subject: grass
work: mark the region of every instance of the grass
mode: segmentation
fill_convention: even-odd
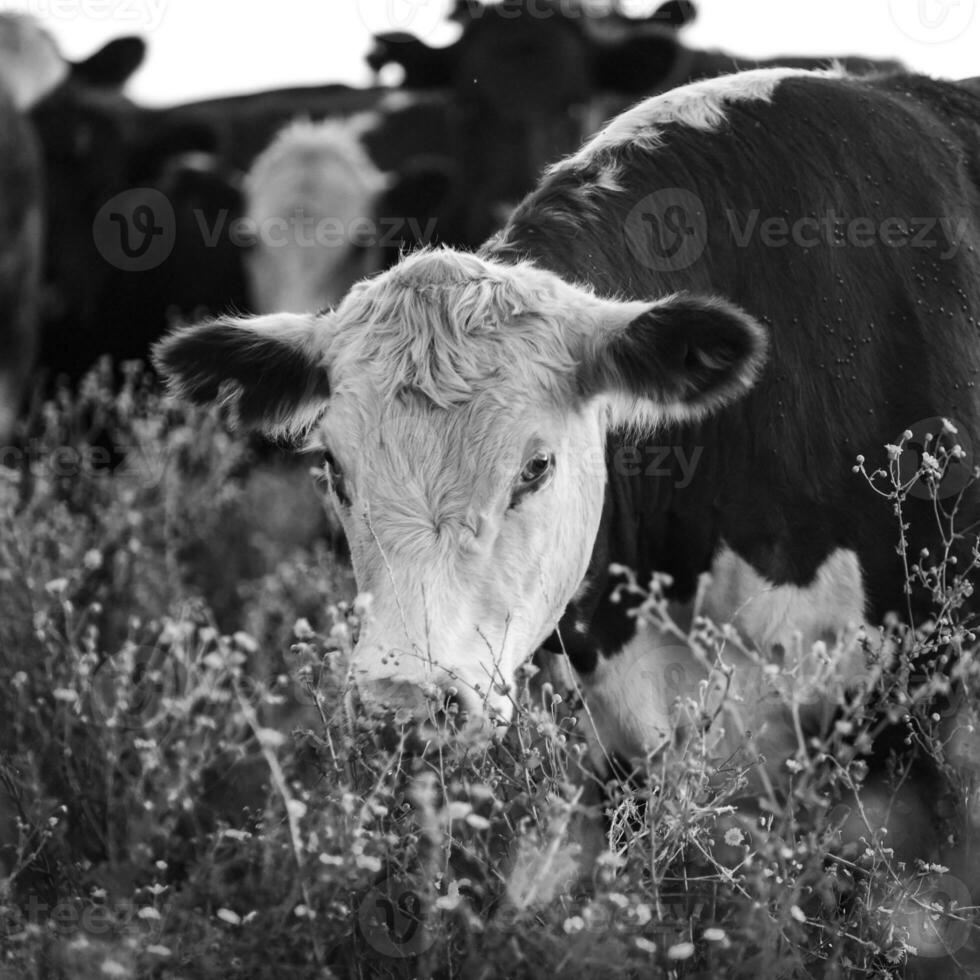
[[[980,876],[971,840],[974,666],[971,635],[958,621],[971,569],[949,570],[948,556],[908,563],[908,575],[933,590],[938,616],[915,632],[891,623],[895,660],[861,697],[816,671],[838,706],[836,720],[814,739],[798,724],[786,759],[767,779],[750,743],[719,760],[705,737],[693,733],[685,749],[653,757],[638,778],[605,784],[591,770],[582,712],[548,682],[547,661],[523,669],[515,722],[500,743],[483,747],[447,737],[416,757],[352,727],[343,709],[345,666],[365,605],[358,602],[335,524],[316,494],[309,460],[290,461],[228,433],[221,418],[164,404],[134,368],[115,391],[105,370],[93,374],[78,393],[37,408],[30,438],[0,466],[0,978],[503,977],[826,977],[975,976],[980,969],[972,897]],[[861,753],[887,718],[932,773],[925,784],[903,754],[875,770]],[[705,622],[686,641],[722,688],[731,634]],[[897,463],[866,478],[899,513],[912,478]],[[642,614],[674,632],[657,585],[627,580],[623,588],[640,593]],[[709,685],[688,695],[687,715],[704,719],[725,707]],[[923,675],[917,657],[940,659],[959,648],[957,661]],[[797,721],[806,702],[778,687]],[[952,702],[949,675],[965,694]],[[922,487],[937,475],[912,474]]]

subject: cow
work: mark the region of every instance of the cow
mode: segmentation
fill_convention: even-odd
[[[579,9],[563,0],[506,0],[492,5],[459,4],[454,16],[463,26],[463,33],[452,46],[436,48],[403,32],[378,35],[366,60],[376,73],[393,64],[403,68],[402,89],[437,89],[453,91],[461,116],[458,142],[461,178],[470,191],[463,229],[456,244],[473,247],[502,225],[510,210],[532,187],[545,166],[573,150],[605,120],[638,99],[695,80],[752,67],[787,65],[798,67],[825,67],[833,57],[792,57],[753,61],[717,51],[702,51],[686,47],[678,37],[679,30],[695,18],[694,4],[669,0],[645,19],[632,19],[613,13],[604,4],[601,14]],[[899,62],[845,57],[838,60],[847,68],[863,71],[900,69]]]
[[[240,423],[323,448],[331,498],[346,532],[358,587],[374,598],[351,661],[352,706],[369,715],[409,718],[444,709],[483,727],[509,722],[516,671],[542,644],[556,643],[574,668],[611,752],[630,757],[664,746],[661,717],[665,682],[662,640],[618,601],[622,568],[670,576],[669,598],[680,606],[693,600],[789,672],[799,651],[822,639],[869,637],[889,611],[921,623],[931,599],[922,580],[907,585],[909,556],[950,553],[965,573],[972,563],[970,534],[944,542],[933,499],[907,494],[901,555],[894,511],[854,472],[858,455],[883,464],[920,420],[942,420],[968,447],[980,429],[980,342],[980,96],[970,88],[914,75],[856,77],[836,70],[764,69],[698,82],[641,102],[548,172],[499,233],[475,253],[426,249],[353,289],[335,311],[221,320],[176,332],[156,349],[157,363],[176,395],[196,404],[232,404]],[[980,489],[956,476],[957,524],[967,533],[980,519]],[[845,678],[864,669],[862,644],[842,642],[835,670]],[[929,180],[907,181],[910,156]]]
[[[240,252],[220,232],[243,212],[241,195],[227,170],[214,161],[216,135],[197,119],[176,118],[165,111],[138,106],[123,93],[123,86],[144,58],[146,44],[135,36],[112,40],[85,60],[69,64],[65,78],[32,106],[29,118],[41,147],[47,215],[40,363],[50,378],[63,376],[75,381],[104,353],[117,359],[147,357],[149,346],[177,318],[248,307]],[[139,266],[141,246],[159,241],[162,245]]]
[[[404,149],[413,139],[398,133],[402,115],[415,121],[416,100],[342,120],[297,121],[284,128],[255,162],[245,180],[246,214],[245,234],[252,237],[245,259],[253,310],[260,313],[310,311],[336,305],[355,282],[388,266],[405,246],[424,244],[446,229],[439,219],[439,207],[453,185],[450,163],[438,164],[435,155],[400,160],[400,172],[383,173],[371,157],[390,152],[393,140]]]
[[[43,234],[43,210],[40,151],[25,113],[52,88],[57,86],[69,69],[50,36],[28,17],[0,16],[0,441],[5,442],[12,437],[27,378],[34,363],[37,343]]]

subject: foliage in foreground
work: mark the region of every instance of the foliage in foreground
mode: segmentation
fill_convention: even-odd
[[[95,375],[79,395],[45,406],[24,446],[6,453],[0,472],[0,978],[472,977],[969,976],[979,969],[972,893],[980,887],[980,870],[970,846],[972,699],[953,699],[945,676],[918,672],[911,654],[961,650],[955,673],[968,696],[973,686],[972,635],[956,623],[963,583],[933,575],[939,616],[913,633],[891,626],[898,657],[871,692],[835,691],[839,713],[819,736],[798,735],[768,787],[748,750],[716,760],[696,733],[685,750],[653,758],[638,779],[602,786],[589,770],[583,720],[531,664],[524,673],[516,720],[503,741],[488,748],[436,736],[421,757],[352,727],[344,711],[345,662],[366,603],[354,600],[352,581],[303,461],[290,463],[230,436],[220,420],[164,405],[134,372],[116,395]],[[872,772],[861,753],[886,716],[927,765],[894,762],[890,778]],[[725,678],[725,632],[700,622],[691,643],[714,678]],[[674,630],[659,595],[626,581],[647,616]],[[707,684],[689,694],[688,714],[697,719],[718,709]],[[900,506],[904,474],[885,472],[884,495]],[[798,723],[805,702],[787,685],[787,716]]]

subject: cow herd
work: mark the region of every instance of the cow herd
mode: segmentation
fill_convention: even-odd
[[[680,42],[677,31],[694,15],[691,4],[668,2],[647,20],[574,16],[569,3],[532,4],[510,0],[498,6],[459,3],[453,16],[462,26],[461,38],[448,48],[436,49],[405,35],[379,35],[367,60],[377,71],[398,63],[405,76],[400,86],[359,88],[337,84],[260,92],[150,110],[125,96],[124,85],[145,57],[145,43],[137,37],[119,37],[83,61],[69,62],[35,21],[10,15],[1,17],[4,169],[0,183],[3,247],[0,418],[7,439],[33,365],[49,385],[60,376],[75,382],[103,353],[120,360],[145,357],[170,324],[227,311],[299,310],[335,304],[356,279],[389,266],[404,249],[438,243],[473,249],[501,225],[547,164],[576,148],[606,116],[638,97],[697,77],[729,71],[737,62],[716,52],[693,52]]]
[[[694,7],[671,0],[644,21],[568,15],[568,4],[506,0],[498,5],[458,2],[459,41],[440,49],[401,33],[378,36],[368,62],[377,70],[400,65],[400,87],[290,89],[148,111],[120,92],[143,52],[137,40],[117,41],[83,64],[55,63],[43,78],[7,79],[1,208],[2,388],[9,424],[36,346],[41,370],[74,377],[98,355],[143,357],[171,325],[211,316],[156,343],[155,364],[178,395],[201,404],[233,402],[241,422],[324,451],[332,500],[347,535],[357,582],[374,600],[351,665],[350,708],[361,715],[455,711],[477,731],[509,722],[516,670],[540,648],[568,654],[609,751],[631,759],[663,745],[672,725],[662,679],[636,683],[657,674],[663,639],[619,600],[617,568],[669,575],[671,603],[699,606],[792,673],[797,654],[827,640],[843,678],[860,672],[885,614],[927,617],[931,590],[907,586],[907,555],[943,552],[969,570],[973,544],[968,534],[948,540],[936,529],[934,500],[909,498],[903,551],[895,552],[896,518],[853,470],[925,418],[969,437],[980,424],[980,93],[974,83],[941,82],[858,59],[783,59],[763,66],[686,48],[678,36]],[[967,481],[956,502],[965,529],[980,520],[980,493]],[[785,726],[782,704],[758,709],[753,726]]]

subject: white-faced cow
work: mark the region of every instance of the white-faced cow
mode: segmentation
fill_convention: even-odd
[[[418,121],[419,110],[426,121],[442,117],[442,104],[395,94],[373,111],[342,120],[298,121],[284,128],[254,163],[245,181],[246,213],[245,234],[252,238],[245,261],[254,311],[306,312],[336,305],[355,282],[392,264],[404,249],[429,243],[437,233],[448,233],[442,210],[455,191],[450,165],[435,153],[410,153],[419,135],[407,136],[402,130]],[[407,152],[394,172],[383,172],[374,159],[390,156],[393,142]],[[446,138],[434,141],[444,146],[449,137],[437,127],[436,132]],[[421,149],[436,134],[422,135]]]
[[[427,695],[454,697],[471,715],[509,719],[515,670],[555,631],[616,749],[632,754],[663,737],[655,722],[634,717],[644,706],[636,675],[625,694],[620,667],[656,657],[624,603],[612,602],[613,566],[669,573],[678,602],[692,598],[702,573],[713,572],[706,606],[773,656],[896,611],[916,613],[922,594],[907,595],[894,514],[852,470],[860,452],[877,462],[908,426],[942,416],[976,439],[980,369],[980,98],[967,88],[916,76],[875,77],[772,68],[701,82],[640,103],[554,168],[478,255],[428,249],[354,289],[333,313],[222,320],[176,333],[158,349],[158,362],[178,394],[199,404],[234,400],[242,422],[325,445],[333,500],[347,533],[357,582],[375,598],[351,666],[357,700],[368,709],[420,708]],[[906,509],[908,555],[936,545],[933,502],[909,496]],[[979,491],[967,484],[958,503],[965,530],[980,518]],[[663,686],[664,673],[652,670],[645,681]]]
[[[313,311],[336,305],[354,283],[382,267],[377,205],[388,185],[388,179],[374,165],[360,140],[362,130],[376,124],[377,118],[367,115],[344,121],[296,122],[285,128],[255,162],[245,181],[246,218],[255,241],[245,257],[253,308],[257,313]]]

